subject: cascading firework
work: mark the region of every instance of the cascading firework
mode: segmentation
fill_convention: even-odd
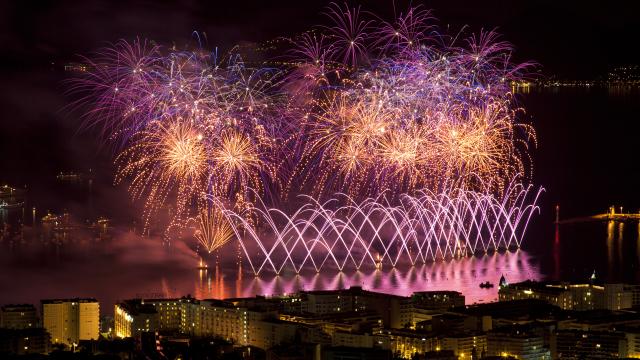
[[[521,110],[516,104],[510,84],[523,78],[527,64],[511,64],[512,47],[490,31],[468,36],[439,33],[430,12],[416,6],[388,22],[352,7],[331,4],[326,12],[329,23],[314,30],[250,50],[240,45],[225,53],[188,50],[160,46],[146,40],[121,41],[85,60],[88,71],[71,83],[79,106],[85,108],[86,125],[97,127],[118,152],[116,183],[127,182],[133,199],[143,201],[144,232],[148,232],[161,211],[169,215],[166,239],[184,231],[199,242],[207,252],[216,251],[229,242],[238,241],[254,271],[332,267],[339,269],[385,263],[412,263],[520,245],[540,192],[527,185],[531,172],[530,146],[537,141],[532,126],[517,121]],[[268,56],[256,49],[285,50],[285,56]],[[299,199],[309,202],[299,207]]]
[[[265,207],[246,209],[264,225],[257,228],[247,220],[247,214],[223,210],[235,233],[254,273],[259,274],[266,270],[278,273],[288,268],[298,272],[306,268],[312,268],[319,272],[324,268],[333,268],[341,271],[346,268],[376,267],[386,264],[393,265],[422,263],[433,260],[519,247],[532,215],[538,211],[537,201],[542,191],[512,183],[506,191],[504,198],[500,199],[488,194],[461,190],[437,194],[425,190],[416,196],[403,195],[398,205],[392,205],[383,194],[378,199],[367,199],[359,203],[344,195],[321,203],[311,197],[306,196],[308,202],[289,215],[278,209]]]

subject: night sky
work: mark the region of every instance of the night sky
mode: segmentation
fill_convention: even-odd
[[[271,1],[267,3],[263,1],[130,1],[124,2],[102,1],[73,1],[5,2],[0,7],[0,42],[3,48],[2,63],[12,71],[41,66],[52,61],[63,61],[71,59],[77,54],[85,54],[108,42],[112,42],[122,38],[147,37],[163,43],[185,43],[194,30],[207,33],[211,45],[226,46],[242,41],[262,41],[303,31],[322,20],[321,12],[330,1]],[[518,57],[536,61],[543,65],[545,73],[573,77],[589,77],[598,73],[610,65],[638,62],[638,40],[640,36],[640,3],[629,1],[586,2],[582,1],[523,1],[491,0],[487,1],[434,0],[411,2],[430,8],[442,27],[450,26],[454,30],[468,24],[472,30],[497,28],[504,38],[516,45]],[[407,1],[376,0],[360,2],[364,9],[385,16],[406,8]]]
[[[186,44],[191,42],[194,30],[207,35],[208,45],[224,48],[242,41],[258,42],[299,33],[322,21],[322,11],[328,2],[312,0],[308,1],[126,1],[10,1],[0,3],[0,43],[2,47],[0,82],[1,119],[0,124],[0,182],[7,181],[15,185],[34,184],[62,170],[95,168],[107,185],[112,182],[111,155],[90,131],[80,133],[78,115],[69,111],[64,80],[69,75],[61,71],[61,65],[117,40],[144,37],[166,44]],[[465,25],[472,31],[496,28],[516,49],[516,60],[535,60],[542,75],[564,78],[593,78],[605,73],[609,66],[640,62],[640,2],[606,1],[591,5],[583,1],[520,1],[498,0],[484,1],[434,0],[414,3],[433,9],[441,28],[459,29]],[[524,105],[532,104],[538,110],[525,119],[536,127],[540,141],[540,147],[532,152],[535,163],[535,180],[549,189],[545,206],[555,202],[574,203],[573,214],[586,213],[611,201],[626,201],[640,207],[636,186],[638,178],[636,125],[638,112],[605,108],[591,109],[587,106],[576,112],[556,112],[554,106],[575,100],[578,108],[583,100],[556,98],[555,102],[535,97],[523,100]],[[393,1],[362,1],[363,9],[391,17],[394,11]],[[592,208],[584,209],[586,191],[597,198]],[[603,164],[616,168],[616,175],[592,169]],[[615,156],[604,154],[613,144],[621,146]],[[398,11],[406,7],[406,2],[396,1],[395,6]],[[631,108],[638,110],[637,101],[632,101]],[[608,106],[615,107],[621,105],[613,101]]]

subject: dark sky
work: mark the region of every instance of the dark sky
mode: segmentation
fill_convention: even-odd
[[[179,1],[8,1],[0,6],[0,39],[3,54],[2,61],[11,66],[28,66],[44,62],[68,59],[75,54],[85,54],[106,42],[138,36],[148,37],[164,43],[187,41],[192,31],[201,31],[207,34],[211,45],[225,45],[242,40],[258,41],[302,31],[319,22],[320,13],[329,1],[310,0],[300,1],[197,1],[193,0]],[[640,37],[640,3],[633,1],[610,1],[548,0],[526,1],[498,0],[473,1],[451,0],[426,0],[412,2],[433,9],[442,26],[449,24],[455,29],[468,24],[472,30],[496,28],[517,47],[519,57],[536,61],[543,65],[544,73],[583,77],[598,73],[609,64],[638,62],[638,45]],[[384,16],[393,14],[394,0],[361,0],[362,7]],[[395,0],[395,8],[406,8],[407,0]]]
[[[322,11],[329,2],[316,0],[292,1],[105,1],[15,1],[0,2],[0,135],[0,182],[9,181],[17,185],[36,182],[61,170],[94,167],[104,170],[104,183],[111,183],[110,153],[100,147],[92,133],[78,132],[78,117],[64,108],[70,101],[65,95],[64,72],[52,70],[51,62],[59,65],[121,38],[147,37],[164,44],[189,42],[193,31],[206,33],[209,46],[227,47],[240,41],[262,41],[301,32],[322,21]],[[413,1],[432,9],[441,26],[456,29],[468,24],[472,31],[497,28],[505,40],[514,43],[517,59],[537,61],[543,74],[565,77],[589,78],[603,73],[611,64],[640,63],[640,1],[602,1],[591,4],[585,1],[548,0],[526,1],[504,0],[465,1],[457,0]],[[593,109],[581,105],[581,99],[533,97],[530,102],[535,108],[528,119],[538,130],[540,145],[534,152],[536,179],[549,189],[549,203],[560,199],[568,203],[583,196],[582,192],[592,191],[594,182],[609,185],[593,206],[600,208],[609,201],[635,197],[638,171],[635,158],[635,128],[637,100],[625,105],[607,98],[603,100],[595,95]],[[394,6],[391,0],[361,1],[364,9],[371,10],[381,16],[392,16]],[[618,167],[623,181],[600,174],[594,168],[598,162]],[[606,156],[606,148],[619,144],[625,149],[612,157]],[[554,108],[565,106],[569,100],[582,109],[579,113],[566,106],[562,112]],[[619,121],[603,132],[600,123]],[[406,8],[406,1],[396,1],[395,8]],[[575,213],[592,211],[575,206]],[[614,105],[618,112],[608,110]]]

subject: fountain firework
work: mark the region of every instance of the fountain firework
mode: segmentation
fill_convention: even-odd
[[[344,194],[321,203],[311,197],[305,196],[307,202],[290,215],[276,208],[260,207],[246,210],[259,219],[260,228],[247,220],[247,214],[223,210],[237,237],[253,271],[257,275],[264,271],[272,271],[278,274],[288,268],[300,273],[306,266],[319,272],[323,268],[333,268],[341,271],[347,268],[378,267],[384,264],[392,265],[425,263],[429,261],[456,257],[502,249],[519,248],[530,219],[539,209],[536,204],[542,190],[533,191],[532,186],[513,184],[506,189],[505,198],[499,199],[493,196],[472,191],[456,190],[445,193],[433,193],[425,190],[415,196],[403,195],[397,205],[390,203],[383,194],[378,198],[355,201]]]

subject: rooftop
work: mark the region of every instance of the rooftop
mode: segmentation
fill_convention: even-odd
[[[97,299],[93,298],[71,298],[69,299],[45,299],[41,300],[42,305],[43,304],[56,304],[69,302],[88,303],[98,303]]]
[[[139,299],[132,299],[130,300],[126,300],[116,305],[118,306],[126,311],[131,315],[148,314],[153,314],[158,312],[153,305],[149,303],[145,303]]]
[[[524,318],[531,319],[539,319],[560,314],[562,311],[559,307],[549,304],[545,301],[537,299],[524,299],[522,300],[517,300],[497,302],[459,307],[453,309],[454,312],[458,312],[470,315],[481,316],[487,315],[495,318],[520,319]]]
[[[301,291],[300,294],[323,295],[335,295],[358,296],[374,296],[394,298],[401,299],[405,299],[406,297],[390,294],[365,290],[359,286],[353,286],[348,289],[330,290],[319,290]]]

